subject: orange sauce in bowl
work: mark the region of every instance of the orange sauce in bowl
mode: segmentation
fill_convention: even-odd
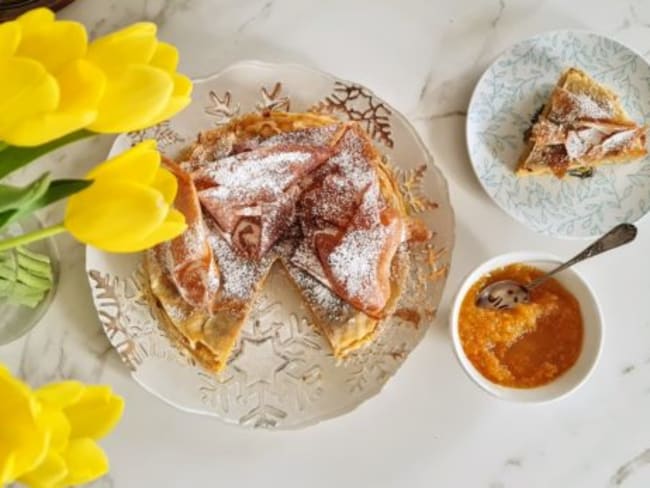
[[[538,269],[524,264],[514,264],[496,270],[482,277],[470,288],[462,302],[458,323],[461,344],[468,359],[480,373],[492,382],[509,387],[528,388],[540,386],[551,382],[574,365],[581,351],[583,339],[583,322],[579,303],[573,295],[556,280],[550,279],[531,291],[531,303],[521,304],[510,310],[491,310],[477,307],[475,303],[478,293],[486,286],[496,281],[509,279],[525,283],[530,282],[544,273]]]

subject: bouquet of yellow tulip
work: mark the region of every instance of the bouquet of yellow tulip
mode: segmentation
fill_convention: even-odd
[[[106,474],[109,467],[106,455],[95,441],[110,432],[121,418],[124,401],[107,386],[86,386],[73,380],[50,384],[35,390],[30,389],[27,385],[11,375],[7,368],[0,364],[0,396],[2,400],[0,420],[0,486],[16,481],[35,488],[55,488],[86,483]]]
[[[178,53],[174,46],[157,40],[155,23],[137,23],[88,43],[85,27],[78,22],[57,20],[50,10],[38,8],[0,26],[0,180],[44,154],[71,142],[99,133],[116,133],[139,130],[166,120],[189,104],[192,85],[188,78],[176,72]],[[19,246],[67,230],[80,241],[113,252],[130,252],[142,250],[180,234],[186,228],[183,216],[171,208],[176,192],[175,178],[160,166],[160,156],[152,142],[146,142],[96,167],[82,180],[52,180],[47,173],[24,187],[0,184],[0,232],[12,223],[56,201],[70,196],[63,223],[36,232],[0,241],[0,251]],[[2,262],[0,258],[0,285],[2,285]],[[29,266],[23,272],[23,276],[29,276]]]

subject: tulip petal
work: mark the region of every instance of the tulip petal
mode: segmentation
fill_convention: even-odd
[[[154,140],[147,140],[97,166],[87,174],[86,179],[102,179],[126,180],[148,185],[154,180],[159,170],[161,161],[160,154],[156,149],[156,144]]]
[[[80,23],[72,21],[64,21],[46,22],[22,22],[22,38],[15,55],[36,60],[42,64],[50,73],[55,73],[63,66],[69,62],[84,56],[87,48],[87,35],[84,26]]]
[[[51,10],[41,7],[26,12],[18,17],[17,20],[21,25],[24,28],[35,30],[42,26],[47,26],[55,21],[55,14]]]
[[[0,472],[5,479],[12,480],[39,464],[46,454],[50,438],[50,432],[45,424],[40,407],[29,389],[25,384],[9,375],[2,374],[0,378],[0,419],[2,419],[2,427],[0,431]]]
[[[163,222],[169,209],[159,192],[137,183],[131,182],[98,179],[91,186],[69,198],[64,220],[65,227],[77,240],[109,252],[132,252],[142,250],[129,247],[141,241]]]
[[[86,61],[77,60],[65,65],[59,72],[57,79],[60,96],[58,106],[54,111],[42,112],[15,122],[11,127],[7,127],[2,133],[2,138],[5,142],[18,146],[36,146],[56,139],[84,127],[93,121],[97,115],[96,108],[104,90],[105,80],[103,72]]]
[[[60,101],[58,110],[62,111],[83,110],[95,110],[104,93],[106,84],[106,80],[102,71],[87,61],[79,59],[69,63],[60,70],[56,77],[60,88]]]
[[[174,89],[172,93],[173,97],[188,97],[192,94],[193,85],[192,81],[187,77],[181,74],[173,73],[172,76],[174,84]]]
[[[174,89],[174,83],[170,74],[158,68],[142,65],[129,65],[122,73],[108,80],[106,91],[99,105],[99,113],[97,119],[88,128],[96,132],[107,133],[124,132],[138,130],[153,125],[153,121],[165,108]]]
[[[62,482],[62,485],[78,485],[92,481],[107,473],[109,468],[109,462],[103,450],[91,439],[85,438],[71,440],[69,446],[62,454],[63,459],[67,467],[68,471],[67,475]]]
[[[77,381],[69,380],[60,382],[48,384],[36,390],[35,392],[37,399],[48,406],[55,408],[63,408],[78,401],[82,394],[84,388],[83,384]]]
[[[0,112],[3,116],[0,120],[0,140],[5,140],[4,133],[7,129],[18,123],[43,112],[54,110],[58,105],[60,99],[58,86],[55,78],[46,71],[43,66],[33,60],[18,58],[11,58],[0,61],[0,100]]]
[[[68,474],[68,470],[64,459],[58,454],[54,452],[49,452],[42,462],[33,470],[20,477],[19,481],[24,484],[33,488],[48,488],[56,486],[64,480]]]
[[[177,193],[178,187],[178,182],[175,176],[168,170],[164,168],[160,168],[156,173],[155,177],[151,185],[154,189],[158,190],[162,195],[166,203],[170,205],[173,203]]]
[[[159,226],[148,236],[138,244],[138,249],[143,250],[148,249],[156,245],[170,240],[182,234],[187,228],[185,217],[182,213],[175,209],[170,209],[168,216],[163,223]]]
[[[64,412],[70,422],[72,429],[70,435],[72,439],[86,437],[96,439],[103,437],[112,430],[119,420],[123,412],[124,402],[122,398],[114,394],[109,386],[88,386],[84,391],[78,402],[65,408]]]
[[[97,112],[92,110],[86,111],[80,110],[78,111],[58,112],[46,113],[35,116],[4,131],[2,138],[6,143],[17,146],[27,146],[31,147],[36,146],[52,141],[86,126],[95,119]]]
[[[97,39],[90,44],[88,48],[87,59],[95,64],[110,76],[116,76],[127,66],[131,64],[148,64],[154,55],[157,47],[156,33],[157,29],[155,24],[148,22],[139,22]]]
[[[27,405],[30,415],[35,416],[39,413],[38,404],[31,391],[27,385],[23,382],[11,375],[11,373],[7,368],[0,376],[0,396],[3,400],[0,404],[0,418],[3,418],[7,411],[16,407],[16,405]]]
[[[0,24],[0,58],[5,58],[13,55],[15,52],[19,44],[21,36],[21,31],[20,24],[15,21],[11,21]]]
[[[26,413],[32,417],[37,415],[38,411],[38,405],[27,386],[22,382],[14,377],[6,370],[0,376],[0,396],[3,400],[0,404],[0,418],[5,418],[13,412],[26,408]]]
[[[166,224],[177,226],[183,226],[187,227],[186,224],[186,219],[183,213],[177,210],[178,209],[171,208],[165,220]]]
[[[155,118],[153,122],[154,125],[172,117],[186,107],[191,101],[190,96],[193,86],[192,81],[184,75],[174,73],[171,75],[174,82],[174,89],[170,98],[166,106]]]
[[[14,481],[16,477],[15,460],[15,453],[11,452],[2,452],[6,449],[0,448],[0,487],[10,483]]]
[[[71,433],[71,425],[68,419],[60,410],[52,408],[44,408],[40,419],[43,424],[46,425],[50,433],[50,438],[49,449],[58,452],[62,451],[66,446]]]
[[[167,105],[159,115],[155,117],[152,121],[152,125],[155,125],[169,119],[181,111],[189,105],[192,100],[188,97],[171,97]]]
[[[175,71],[178,65],[179,57],[178,49],[173,45],[163,42],[158,42],[156,49],[150,62],[148,63],[152,66],[160,68],[171,73]]]

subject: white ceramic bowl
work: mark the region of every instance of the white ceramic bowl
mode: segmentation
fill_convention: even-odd
[[[562,375],[547,385],[534,388],[514,388],[498,385],[485,378],[472,364],[465,354],[460,339],[458,329],[458,316],[463,299],[470,288],[478,279],[493,270],[515,263],[524,263],[546,271],[556,266],[562,261],[558,258],[545,253],[533,252],[515,252],[494,257],[478,267],[467,276],[460,288],[453,304],[450,323],[453,346],[458,359],[468,376],[485,391],[501,399],[520,402],[539,403],[559,399],[574,391],[588,379],[600,356],[603,342],[603,323],[602,314],[593,290],[579,273],[573,269],[566,270],[556,275],[556,279],[566,287],[576,298],[580,304],[583,321],[584,331],[582,351],[576,363]]]

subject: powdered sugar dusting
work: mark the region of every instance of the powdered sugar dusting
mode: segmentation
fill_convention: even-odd
[[[191,313],[186,304],[180,305],[167,301],[162,302],[162,306],[165,312],[169,318],[174,324],[178,324],[184,322],[190,317]]]
[[[258,239],[267,249],[273,245],[284,252],[285,267],[315,312],[335,323],[343,323],[358,311],[348,302],[368,303],[376,299],[378,271],[389,230],[381,221],[380,214],[387,204],[383,198],[373,161],[373,149],[358,127],[349,125],[332,150],[328,145],[343,126],[334,125],[280,134],[264,140],[253,138],[238,146],[230,141],[227,146],[231,154],[235,145],[244,152],[211,161],[205,161],[206,153],[221,147],[213,142],[205,151],[195,150],[194,161],[202,160],[201,165],[192,165],[193,177],[202,205],[214,218],[201,217],[196,225],[192,224],[181,240],[183,251],[188,257],[201,252],[207,243],[218,265],[220,278],[209,272],[204,285],[213,298],[215,307],[235,301],[249,303],[278,255],[276,251],[255,254],[243,252],[238,242]],[[174,257],[168,257],[165,265],[174,270]],[[300,225],[291,226],[295,218],[300,219]],[[325,249],[316,249],[316,241],[323,245]],[[283,238],[288,244],[274,244]],[[298,234],[287,237],[293,228]],[[335,287],[327,277],[337,282]],[[217,271],[212,263],[209,270]],[[295,215],[297,204],[301,211]]]
[[[308,302],[312,311],[321,319],[326,319],[330,325],[337,323],[343,323],[356,313],[356,310],[339,297],[331,290],[311,275],[296,266],[290,264],[287,266],[288,273],[301,291]]]
[[[208,240],[219,265],[221,272],[221,291],[220,298],[224,300],[230,300],[234,299],[238,300],[247,301],[251,299],[257,289],[258,284],[268,271],[273,261],[272,259],[263,259],[259,262],[244,258],[235,252],[222,237],[218,231],[211,226],[210,229]]]
[[[315,146],[328,146],[334,135],[339,128],[341,124],[334,124],[323,127],[309,128],[290,132],[286,132],[274,135],[258,143],[260,147],[269,147],[282,144],[291,144]]]
[[[624,148],[629,147],[636,137],[638,132],[638,129],[632,129],[628,130],[622,131],[613,134],[603,140],[602,145],[604,151],[608,152],[616,150],[620,150]]]
[[[355,226],[367,227],[380,224],[380,211],[386,206],[381,195],[378,182],[375,180],[370,183],[363,195],[362,200],[354,220]]]
[[[199,201],[195,188],[189,175],[176,166],[170,163],[165,164],[176,177],[178,182],[178,190],[175,200],[175,206],[185,217],[187,224],[187,229],[179,236],[158,246],[159,251],[158,256],[162,259],[165,269],[169,270],[170,278],[185,301],[195,307],[207,307],[215,281],[218,289],[219,276],[213,261],[212,254],[206,242],[206,233]]]
[[[366,141],[358,135],[355,131],[348,129],[337,145],[338,152],[329,160],[328,165],[336,168],[341,175],[345,177],[348,181],[353,183],[355,190],[361,191],[371,183],[375,177],[375,174],[372,166],[364,152],[364,145]]]
[[[323,176],[321,183],[316,185],[305,194],[301,203],[301,227],[306,237],[304,242],[297,248],[290,262],[300,267],[321,283],[332,289],[338,288],[342,296],[361,303],[367,303],[375,299],[378,278],[377,271],[388,230],[380,222],[380,211],[386,204],[381,194],[376,173],[369,158],[370,152],[366,146],[367,142],[355,129],[349,128],[337,143],[335,155],[318,170]],[[334,249],[315,249],[325,243],[320,236],[325,233],[337,242]],[[324,252],[328,253],[327,262],[322,262]],[[326,275],[337,283],[331,283]]]
[[[226,201],[238,201],[243,203],[262,198],[269,198],[282,192],[295,178],[295,167],[312,161],[312,153],[308,151],[274,152],[268,152],[260,153],[251,151],[209,163],[202,169],[193,174],[194,179],[199,183],[206,180],[210,181],[209,186],[214,186],[212,193],[213,198]]]
[[[585,93],[573,93],[563,88],[557,88],[553,95],[549,118],[555,121],[569,123],[578,120],[591,119],[589,120],[608,119],[613,117],[614,111],[610,101],[597,101]]]
[[[199,194],[202,204],[214,218],[228,241],[247,257],[259,260],[294,222],[296,204],[303,190],[297,182],[316,167],[322,164],[330,153],[330,149],[291,145],[277,145],[270,148],[257,149],[213,162],[192,175],[200,190]]]
[[[613,110],[611,105],[609,102],[600,104],[586,94],[579,93],[581,94],[573,94],[576,107],[575,111],[576,111],[575,117],[579,119],[603,119],[610,118],[613,114]]]
[[[205,254],[206,250],[204,223],[200,220],[195,220],[191,221],[186,217],[186,221],[188,226],[184,233],[169,242],[164,243],[163,247],[166,251],[165,256],[170,269],[175,269],[184,267],[191,261]]]
[[[353,215],[358,203],[358,194],[355,190],[355,182],[337,173],[331,173],[322,178],[320,185],[309,190],[302,196],[300,207],[301,215],[303,216],[302,223],[308,226],[315,224],[320,227],[331,224],[341,227],[345,227]]]
[[[323,267],[312,244],[312,239],[303,239],[299,243],[290,259],[291,263],[309,273],[317,280],[331,288],[331,285],[325,275]]]
[[[533,125],[531,134],[532,139],[538,143],[547,145],[556,144],[562,144],[566,137],[566,128],[562,125],[553,122],[544,117],[539,117],[538,121]]]
[[[383,243],[387,235],[387,227],[377,226],[370,229],[353,230],[345,235],[340,243],[328,257],[327,261],[332,273],[340,281],[351,298],[359,300],[363,303],[372,299],[371,293],[377,281],[377,271],[381,256]]]
[[[208,274],[207,282],[207,286],[209,297],[215,297],[220,288],[221,280],[220,275],[216,265],[215,265],[214,258],[210,263],[210,268]]]
[[[598,144],[602,141],[603,135],[600,131],[592,128],[585,128],[583,129],[568,132],[565,144],[567,155],[572,159],[577,159],[585,155],[590,148]]]
[[[311,232],[313,226],[321,227],[329,225],[345,228],[348,224],[356,211],[362,197],[363,192],[371,185],[378,185],[377,178],[373,167],[364,151],[366,142],[356,131],[348,128],[336,145],[336,153],[324,164],[316,170],[316,185],[305,193],[301,200],[300,212],[303,219],[303,228],[307,234]]]
[[[563,176],[572,161],[582,164],[593,164],[612,153],[623,151],[630,148],[638,138],[639,132],[638,127],[630,128],[630,123],[623,123],[612,120],[615,114],[614,103],[609,99],[600,100],[585,92],[574,93],[558,86],[552,93],[548,115],[537,120],[532,129],[530,139],[535,145],[535,149],[528,155],[528,160],[542,161],[553,169],[557,176]]]

